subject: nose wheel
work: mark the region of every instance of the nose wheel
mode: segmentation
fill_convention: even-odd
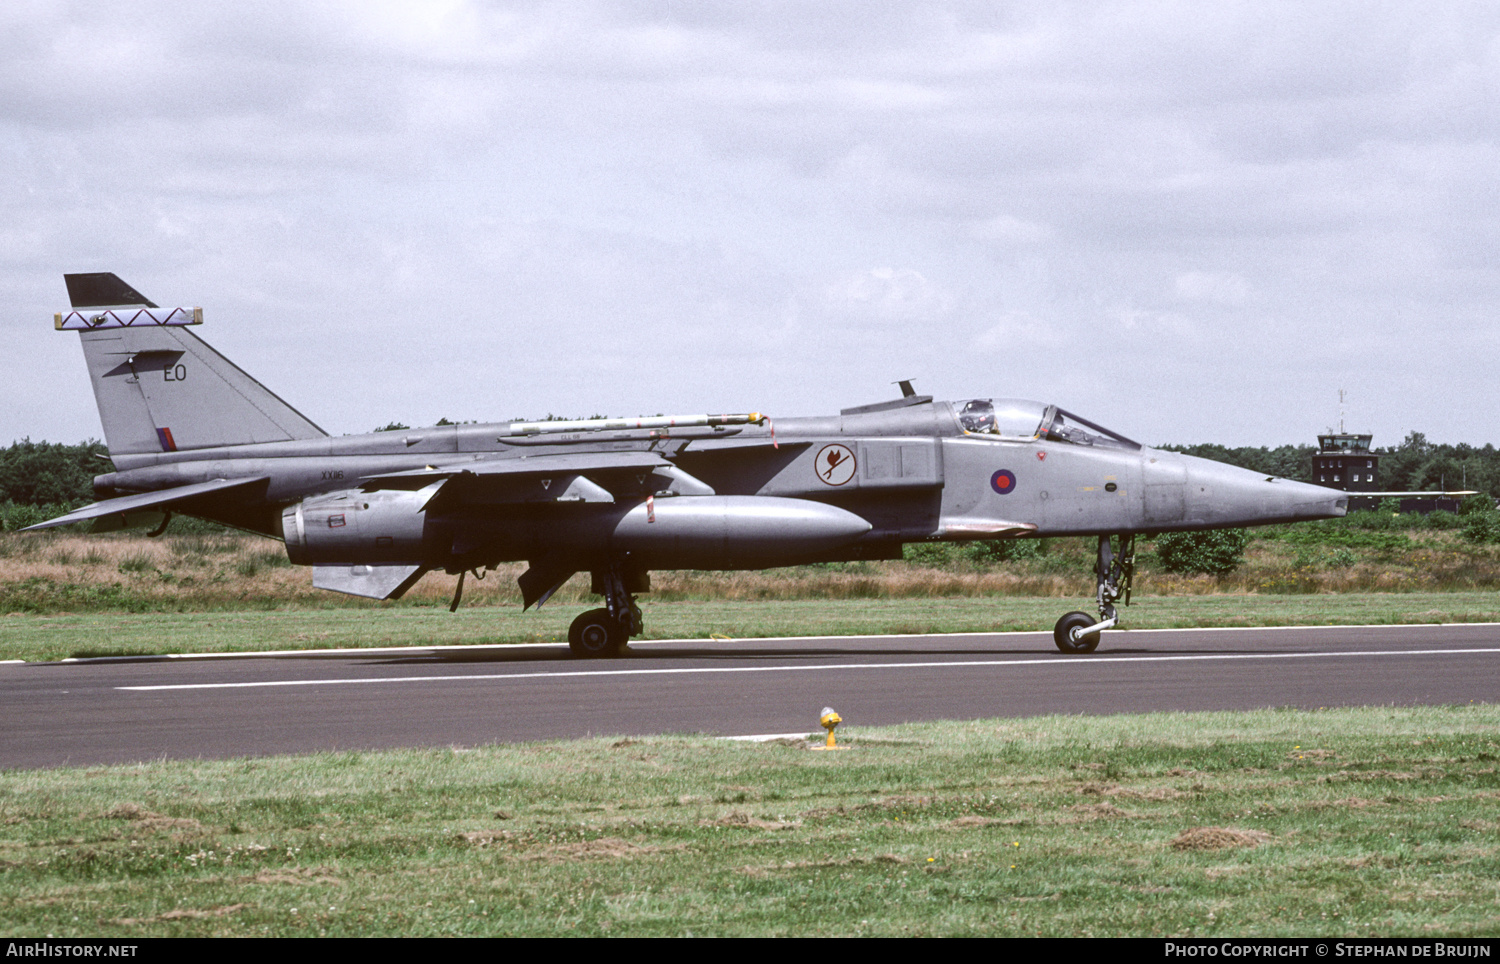
[[[1114,627],[1118,621],[1115,602],[1129,605],[1134,568],[1135,534],[1123,534],[1117,537],[1102,534],[1099,538],[1096,571],[1096,597],[1099,615],[1097,619],[1084,612],[1076,611],[1065,614],[1054,627],[1054,641],[1060,651],[1068,654],[1091,653],[1097,648],[1102,631]],[[1118,538],[1118,550],[1113,546],[1112,538]]]
[[[1098,646],[1101,631],[1083,632],[1101,621],[1087,613],[1079,611],[1074,611],[1066,614],[1059,619],[1054,629],[1055,644],[1061,652],[1071,654],[1093,652]]]

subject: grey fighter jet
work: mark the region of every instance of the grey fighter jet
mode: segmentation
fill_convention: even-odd
[[[588,572],[605,605],[577,617],[568,635],[572,651],[583,658],[615,655],[643,626],[635,595],[649,591],[651,569],[751,569],[827,561],[901,558],[903,543],[1051,536],[1098,536],[1096,615],[1070,611],[1055,625],[1055,642],[1064,653],[1091,653],[1129,598],[1136,533],[1235,527],[1343,516],[1348,494],[1148,447],[1054,405],[1003,397],[938,402],[903,383],[899,399],[845,409],[837,416],[770,419],[760,413],[447,426],[333,438],[192,333],[203,318],[201,308],[159,308],[111,273],[65,275],[73,309],[55,316],[56,328],[80,333],[114,471],[95,478],[98,502],[32,528],[94,520],[95,530],[153,525],[159,534],[172,512],[193,515],[283,540],[292,563],[310,566],[318,588],[379,599],[398,598],[429,570],[459,575],[456,609],[466,574],[521,559],[530,565],[518,581],[526,608],[542,605],[574,573]]]

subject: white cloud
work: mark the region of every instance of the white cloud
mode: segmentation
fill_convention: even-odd
[[[1174,286],[1177,297],[1191,301],[1205,301],[1228,305],[1238,305],[1243,303],[1250,293],[1251,289],[1247,281],[1239,275],[1231,272],[1212,272],[1192,271],[1177,275]]]
[[[1020,245],[1036,244],[1048,240],[1053,233],[1047,225],[1035,223],[1008,215],[1000,215],[974,224],[970,228],[970,235],[979,240],[998,241]]]
[[[1184,315],[1177,313],[1127,307],[1118,307],[1111,312],[1121,329],[1134,334],[1143,334],[1155,337],[1166,336],[1181,339],[1190,339],[1198,333],[1197,328],[1191,319]]]
[[[933,321],[946,315],[953,309],[953,299],[931,283],[920,273],[914,270],[883,267],[846,274],[824,289],[824,305],[830,313],[860,324],[882,324]]]
[[[1006,390],[1056,397],[1141,437],[1280,442],[1305,437],[1305,382],[1401,376],[1447,387],[1389,398],[1367,428],[1388,437],[1425,422],[1482,444],[1500,421],[1490,384],[1489,320],[1500,312],[1500,193],[1493,187],[1500,133],[1500,9],[1483,5],[1228,3],[797,4],[403,3],[236,4],[21,0],[0,7],[0,234],[0,337],[15,358],[67,358],[45,321],[60,304],[64,270],[116,270],[158,300],[205,305],[208,337],[253,373],[275,358],[275,388],[336,430],[361,430],[390,419],[554,411],[705,409],[737,397],[783,410],[826,411],[920,371],[930,392],[993,390],[996,358],[1018,342],[1056,346],[1005,373]],[[98,432],[87,393],[37,406],[62,376],[39,365],[13,364],[0,379],[0,443],[6,435],[72,439]],[[1300,371],[1285,345],[1346,344],[1354,332],[1388,350],[1340,353],[1350,371]],[[1190,406],[1198,379],[1273,395],[1252,406]],[[812,350],[832,329],[878,334],[836,370]],[[343,387],[385,378],[378,401]],[[1454,425],[1443,395],[1470,398]],[[1104,363],[1139,391],[1092,375]],[[1446,356],[1419,351],[1439,332]]]
[[[997,321],[988,325],[973,339],[973,347],[984,351],[1005,353],[1035,346],[1060,341],[1049,327],[1024,311],[1008,312]]]

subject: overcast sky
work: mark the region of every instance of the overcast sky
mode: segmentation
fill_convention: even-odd
[[[159,304],[203,306],[201,336],[334,435],[386,424],[564,415],[763,411],[774,415],[820,414],[893,396],[898,378],[940,398],[1019,396],[1053,402],[1143,442],[1304,443],[1339,420],[1338,387],[1348,389],[1348,425],[1391,445],[1415,429],[1438,441],[1499,442],[1500,5],[1488,3],[732,3],[158,3],[10,1],[0,6],[0,444],[22,437],[70,442],[102,435],[75,335],[52,331],[51,313],[66,306],[63,272],[113,270]]]

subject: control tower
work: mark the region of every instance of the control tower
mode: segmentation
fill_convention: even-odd
[[[1317,483],[1353,493],[1381,491],[1377,483],[1379,456],[1371,450],[1372,434],[1340,433],[1319,434],[1319,447],[1312,460],[1312,480]],[[1355,508],[1351,501],[1351,510]]]
[[[1340,414],[1338,431],[1318,435],[1319,447],[1312,459],[1312,482],[1353,493],[1381,491],[1377,483],[1379,456],[1371,450],[1372,434],[1347,433],[1344,423],[1343,407],[1346,399],[1346,391],[1339,389]],[[1349,511],[1375,509],[1378,499],[1372,498],[1350,498]]]

